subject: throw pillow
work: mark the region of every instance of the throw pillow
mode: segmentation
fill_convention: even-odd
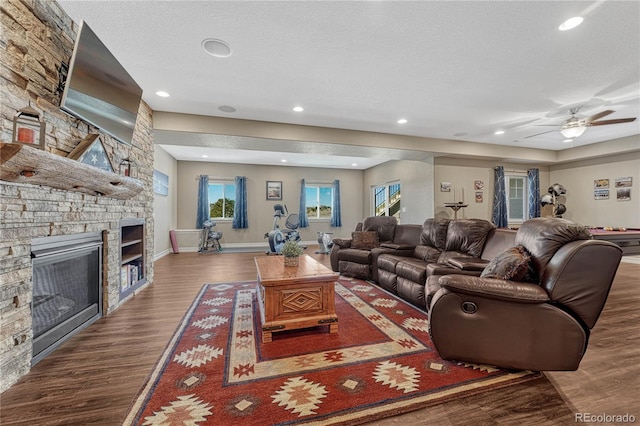
[[[517,246],[508,249],[500,253],[490,261],[481,274],[481,277],[517,281],[522,281],[528,273],[531,259],[531,256],[523,246]]]
[[[352,233],[352,238],[351,249],[359,249],[370,250],[374,248],[379,247],[379,239],[377,231],[356,231]]]

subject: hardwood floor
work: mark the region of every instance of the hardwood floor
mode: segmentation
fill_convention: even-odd
[[[156,262],[154,284],[136,295],[115,312],[88,327],[35,366],[29,374],[0,396],[0,425],[118,425],[187,309],[204,283],[255,280],[256,273],[253,257],[260,253],[227,253],[209,254],[184,253],[168,255]],[[542,378],[516,386],[459,399],[421,410],[375,422],[379,425],[411,424],[418,425],[570,424],[574,423],[574,413],[586,412],[594,414],[631,414],[640,422],[640,407],[638,403],[640,368],[640,345],[636,342],[640,334],[640,264],[621,263],[603,314],[592,333],[589,348],[578,371],[546,373]],[[328,255],[313,255],[328,266]],[[314,246],[306,251],[312,254]]]

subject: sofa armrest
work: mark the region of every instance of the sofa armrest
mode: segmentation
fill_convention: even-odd
[[[447,275],[440,278],[438,283],[442,287],[454,293],[473,295],[494,299],[514,302],[538,304],[546,302],[550,300],[548,293],[537,284],[471,276],[463,275]]]
[[[452,257],[454,258],[447,259],[446,263],[449,265],[461,270],[470,271],[483,271],[490,261],[484,259],[468,257]]]
[[[333,244],[345,249],[351,247],[351,243],[352,241],[351,239],[335,238],[332,240]]]
[[[387,242],[380,244],[380,247],[387,248],[395,250],[409,250],[413,251],[415,247],[415,245],[405,244],[399,244],[391,242]]]

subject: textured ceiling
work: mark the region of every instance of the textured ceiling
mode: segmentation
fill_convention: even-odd
[[[571,144],[565,144],[558,130],[530,138],[526,137],[549,130],[557,130],[572,106],[583,106],[579,113],[586,116],[608,109],[616,111],[605,119],[640,116],[640,2],[518,1],[469,2],[431,1],[416,2],[262,1],[61,1],[61,5],[76,23],[85,20],[145,91],[143,97],[153,110],[368,131],[434,138],[556,150],[640,134],[640,122],[592,127]],[[223,39],[233,48],[229,58],[216,58],[204,52],[200,43],[207,38]],[[565,33],[557,30],[562,21],[577,14],[586,18],[581,26]],[[168,99],[154,95],[158,89],[171,93]],[[233,106],[235,113],[224,113],[219,106]],[[306,111],[296,114],[291,107],[302,104]],[[405,125],[396,124],[399,117],[409,120]],[[495,130],[505,130],[503,135],[494,135]]]

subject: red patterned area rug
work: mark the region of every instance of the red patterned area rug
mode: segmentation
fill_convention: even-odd
[[[339,320],[339,333],[328,333],[328,326],[274,333],[272,342],[262,344],[259,314],[255,292],[255,282],[212,284],[205,285],[184,318],[143,388],[131,407],[124,424],[157,425],[227,425],[358,424],[421,408],[454,398],[514,384],[537,377],[535,373],[506,371],[489,366],[442,361],[435,350],[427,332],[427,315],[368,282],[341,277],[336,283],[336,310]]]

